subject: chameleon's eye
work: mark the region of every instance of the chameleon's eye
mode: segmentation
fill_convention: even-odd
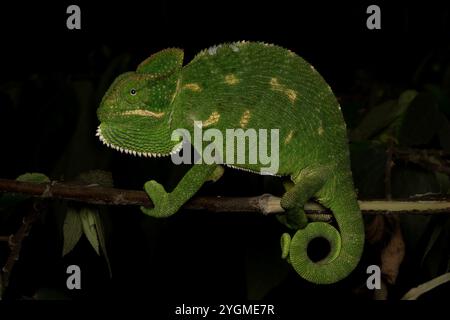
[[[130,90],[130,95],[135,96],[137,92],[136,89],[134,89],[134,88]]]

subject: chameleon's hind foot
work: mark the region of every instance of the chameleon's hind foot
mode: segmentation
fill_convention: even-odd
[[[303,209],[298,207],[294,207],[294,208],[285,209],[285,214],[279,215],[277,215],[277,219],[283,224],[289,228],[295,230],[299,229],[303,229],[307,225],[308,221],[305,213]]]

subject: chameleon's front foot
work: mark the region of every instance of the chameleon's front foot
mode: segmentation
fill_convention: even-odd
[[[164,218],[168,217],[177,212],[178,208],[174,205],[174,201],[171,198],[171,194],[166,192],[163,186],[159,183],[153,180],[144,183],[144,189],[152,201],[154,206],[153,208],[148,208],[141,206],[141,211],[148,215],[152,217],[160,218]]]

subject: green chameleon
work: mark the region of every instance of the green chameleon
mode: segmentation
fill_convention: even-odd
[[[171,140],[173,130],[184,127],[193,133],[194,121],[202,121],[203,128],[213,128],[223,131],[229,128],[279,129],[279,166],[276,175],[291,179],[281,200],[281,206],[287,213],[281,221],[296,232],[292,239],[288,233],[283,234],[281,240],[282,256],[288,260],[299,275],[310,282],[321,284],[333,283],[346,277],[358,263],[364,246],[364,227],[352,180],[345,123],[338,103],[329,86],[312,66],[296,54],[279,46],[253,42],[235,42],[212,47],[197,54],[189,64],[183,66],[183,50],[171,48],[154,54],[140,64],[135,72],[128,72],[118,76],[105,95],[97,112],[100,123],[97,134],[103,143],[117,150],[137,156],[156,157],[168,156],[180,150],[180,140]],[[205,182],[219,179],[224,169],[219,164],[193,164],[172,192],[166,192],[163,186],[154,180],[146,182],[144,188],[154,204],[154,208],[140,208],[144,213],[154,217],[167,217],[173,214],[200,189]],[[333,212],[339,231],[328,222],[308,222],[303,207],[312,197]],[[327,239],[331,247],[328,255],[320,261],[312,261],[307,254],[307,246],[311,240],[319,237]],[[261,162],[250,164],[233,164],[234,168],[260,172]]]

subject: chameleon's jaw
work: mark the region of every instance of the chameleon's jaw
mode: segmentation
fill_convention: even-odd
[[[172,155],[178,153],[182,148],[183,144],[184,143],[180,142],[173,147],[171,151],[166,153],[160,152],[149,152],[134,150],[124,147],[119,146],[113,142],[110,141],[102,132],[101,125],[99,125],[97,129],[96,136],[98,136],[100,141],[107,146],[118,151],[135,156],[144,157],[164,157]]]

